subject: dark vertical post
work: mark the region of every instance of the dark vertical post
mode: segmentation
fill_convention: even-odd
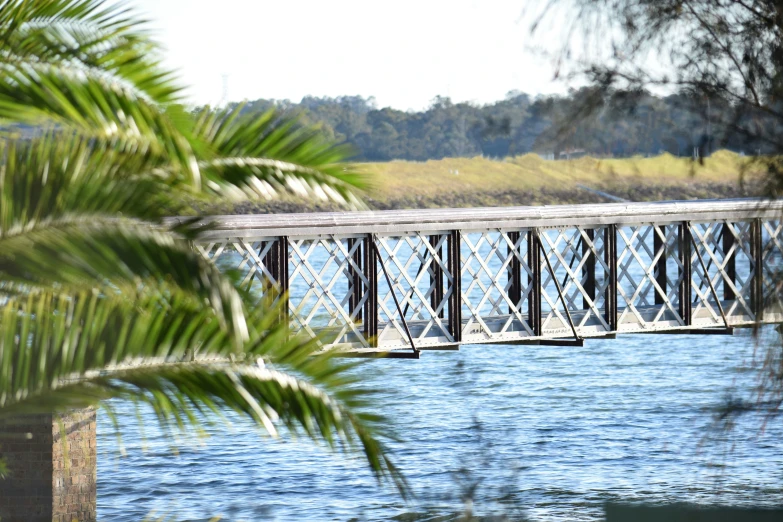
[[[437,307],[441,305],[445,293],[443,269],[437,258],[434,255],[430,266],[430,271],[431,285],[434,289],[430,295],[430,303],[433,310],[437,310]],[[437,257],[443,260],[443,250],[437,251],[437,245],[441,238],[441,235],[430,235],[428,240],[433,250],[437,253]],[[444,317],[445,307],[442,307],[438,315],[442,318]]]
[[[531,290],[529,295],[528,320],[530,326],[536,336],[542,336],[541,307],[542,277],[541,279],[542,265],[539,242],[534,230],[528,230],[527,235],[528,261],[530,269],[532,273]]]
[[[289,289],[289,242],[287,237],[284,236],[279,238],[278,244],[279,248],[278,254],[279,256],[279,282],[284,292],[288,293]]]
[[[282,318],[288,321],[288,302],[289,298],[288,293],[289,289],[288,244],[288,237],[282,236],[276,239],[265,257],[264,261],[273,277],[277,288],[280,293]]]
[[[361,323],[363,318],[361,302],[364,294],[364,284],[361,277],[363,269],[362,245],[356,246],[361,241],[356,238],[349,238],[346,240],[347,246],[347,251],[351,257],[351,261],[348,265],[348,273],[350,281],[349,311],[349,316],[353,317],[355,323]]]
[[[583,265],[582,272],[583,288],[587,297],[589,297],[591,301],[595,302],[596,296],[596,261],[594,253],[588,243],[583,238],[582,245],[582,252],[581,250],[582,259],[587,258]],[[592,228],[584,231],[591,244],[594,244],[595,232]],[[589,309],[588,300],[583,295],[583,309]]]
[[[274,279],[270,282],[279,286],[279,279],[277,273],[278,250],[279,246],[278,242],[279,238],[271,241],[271,245],[265,256],[264,254],[263,263]],[[265,285],[264,292],[268,291]]]
[[[663,291],[664,295],[661,295],[656,288],[655,295],[655,305],[664,305],[667,297],[668,288],[667,287],[667,259],[669,254],[666,242],[660,236],[666,237],[666,225],[661,226],[655,225],[653,227],[654,244],[653,249],[653,255],[657,256],[659,251],[663,251],[655,265],[654,270],[654,276],[657,283]]]
[[[617,321],[618,315],[617,305],[618,271],[617,240],[617,229],[616,225],[608,225],[605,229],[604,246],[604,259],[609,269],[607,276],[609,279],[606,289],[605,304],[605,319],[613,332],[618,329]]]
[[[764,273],[762,220],[757,218],[751,223],[750,246],[752,254],[753,272],[751,288],[751,301],[756,321],[760,321],[762,319],[764,300],[763,291],[763,275]]]
[[[377,262],[376,250],[373,246],[373,235],[367,235],[362,240],[363,267],[364,274],[368,281],[367,291],[367,298],[364,304],[364,320],[363,324],[365,337],[371,346],[377,347],[378,323],[378,301]]]
[[[461,235],[459,230],[454,230],[449,233],[448,242],[448,252],[447,267],[452,276],[452,286],[448,304],[449,311],[448,322],[450,332],[455,342],[461,342],[462,336],[461,293],[461,256],[460,252],[461,242]]]
[[[685,324],[689,326],[692,324],[692,259],[691,240],[690,223],[684,220],[678,227],[678,248],[680,259],[682,266],[682,276],[680,281],[679,294],[679,313]]]
[[[724,259],[726,278],[723,285],[723,300],[736,300],[737,298],[729,282],[736,284],[736,257],[733,252]],[[732,225],[728,222],[724,222],[722,226],[722,249],[725,257],[731,251],[735,243],[735,238]]]
[[[509,240],[511,244],[507,246],[507,253],[510,260],[507,267],[509,286],[508,295],[509,299],[517,308],[521,314],[522,288],[521,279],[522,273],[522,269],[518,251],[520,235],[520,231],[512,231],[507,234]],[[509,306],[509,314],[513,313]]]

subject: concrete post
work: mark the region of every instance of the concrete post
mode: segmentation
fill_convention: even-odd
[[[88,522],[96,520],[96,482],[97,468],[96,411],[91,409],[73,411],[64,415],[26,415],[0,422],[0,457],[7,463],[8,477],[0,480],[0,522]]]

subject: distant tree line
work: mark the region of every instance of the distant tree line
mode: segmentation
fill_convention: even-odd
[[[665,152],[678,156],[704,156],[719,148],[754,154],[770,152],[763,134],[737,132],[737,126],[766,127],[769,123],[749,110],[729,127],[719,123],[728,110],[720,100],[681,94],[660,97],[644,91],[607,91],[603,89],[581,88],[563,96],[531,96],[513,90],[503,100],[490,104],[454,103],[447,97],[436,97],[426,110],[416,112],[377,107],[374,97],[344,96],[333,98],[304,97],[300,102],[261,99],[246,103],[243,112],[263,112],[273,107],[287,112],[298,113],[304,123],[318,125],[328,138],[352,144],[358,160],[381,161],[400,159],[420,161],[450,157],[471,157],[480,155],[498,158],[535,152],[555,158],[573,157],[583,154],[604,157],[626,157],[634,155],[655,155]],[[769,128],[768,133],[780,130]]]

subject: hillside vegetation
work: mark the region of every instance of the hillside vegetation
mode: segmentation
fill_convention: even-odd
[[[697,150],[700,156],[707,156],[721,148],[756,154],[773,154],[778,152],[768,144],[782,131],[773,118],[748,110],[728,126],[718,124],[720,115],[736,114],[736,106],[692,96],[686,92],[660,97],[644,92],[609,91],[597,96],[595,89],[576,89],[565,96],[531,96],[513,91],[504,99],[489,104],[455,103],[446,97],[436,97],[427,108],[417,111],[402,111],[391,107],[379,108],[373,99],[351,96],[332,98],[305,97],[299,102],[284,100],[254,100],[241,106],[246,113],[262,113],[272,108],[297,115],[302,123],[315,126],[327,137],[351,145],[357,160],[379,162],[399,160],[421,161],[482,156],[494,158],[514,157],[533,152],[550,154],[559,159],[567,158],[575,151],[596,157],[628,158],[637,155],[649,156],[665,152],[685,157]],[[762,129],[765,135],[757,135],[750,129]]]

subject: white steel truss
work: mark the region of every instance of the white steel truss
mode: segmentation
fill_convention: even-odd
[[[693,258],[691,284],[693,297],[692,312],[692,325],[709,324],[719,325],[723,322],[717,302],[719,298],[727,317],[737,316],[751,321],[755,320],[755,314],[751,301],[751,287],[755,269],[750,239],[751,229],[751,222],[737,222],[722,221],[716,222],[692,224],[691,233],[708,271],[706,275],[695,254]]]
[[[604,239],[605,229],[589,230],[580,227],[554,229],[543,231],[540,235],[545,254],[549,259],[554,274],[550,273],[546,264],[542,259],[542,332],[569,336],[571,331],[568,318],[563,307],[563,300],[569,311],[577,332],[582,334],[605,332],[612,330],[600,308],[609,284],[609,267],[604,258]],[[559,279],[562,297],[558,293],[553,275]]]
[[[259,298],[270,289],[275,289],[278,294],[280,290],[276,276],[271,272],[266,260],[275,244],[276,239],[250,241],[242,239],[228,242],[214,242],[202,244],[196,244],[196,249],[213,262],[219,267],[239,271],[241,275],[240,285],[251,290]]]
[[[618,309],[623,310],[619,313],[618,330],[639,330],[643,331],[683,326],[687,324],[680,311],[677,290],[684,272],[683,263],[679,257],[678,230],[676,226],[656,226],[652,223],[618,227],[618,256],[617,261],[618,283]],[[666,278],[661,277],[665,266]]]
[[[450,332],[445,319],[447,304],[453,290],[454,277],[445,261],[443,252],[448,236],[440,234],[429,236],[416,233],[408,236],[396,237],[378,237],[377,244],[380,256],[377,269],[378,291],[378,346],[387,348],[410,347],[403,323],[403,318],[408,324],[416,347],[442,343],[454,343],[454,337]],[[389,274],[392,283],[390,289],[383,275],[383,267]],[[391,292],[395,292],[402,310],[397,310]]]
[[[369,346],[359,326],[359,314],[368,296],[369,280],[355,259],[361,243],[357,241],[350,243],[345,239],[329,236],[315,240],[301,239],[290,241],[292,271],[289,276],[289,308],[293,329],[305,331],[328,345],[358,343],[365,348]],[[351,307],[352,295],[360,295],[358,303]]]
[[[535,335],[529,321],[529,299],[532,288],[533,273],[529,265],[526,231],[491,230],[464,234],[461,251],[461,300],[463,325],[462,330],[462,342],[476,342],[492,340],[517,340]],[[512,271],[518,268],[522,271],[515,276]]]
[[[465,343],[524,343],[571,337],[594,337],[616,332],[640,332],[745,325],[783,319],[783,273],[783,220],[750,216],[721,219],[606,223],[581,225],[433,229],[411,225],[401,231],[363,233],[358,231],[327,233],[317,230],[299,235],[256,237],[228,234],[195,244],[197,249],[221,268],[238,271],[240,283],[259,298],[273,292],[275,299],[286,298],[287,316],[294,330],[317,338],[323,346],[344,346],[352,349],[411,350],[408,330],[416,348],[428,348]]]

